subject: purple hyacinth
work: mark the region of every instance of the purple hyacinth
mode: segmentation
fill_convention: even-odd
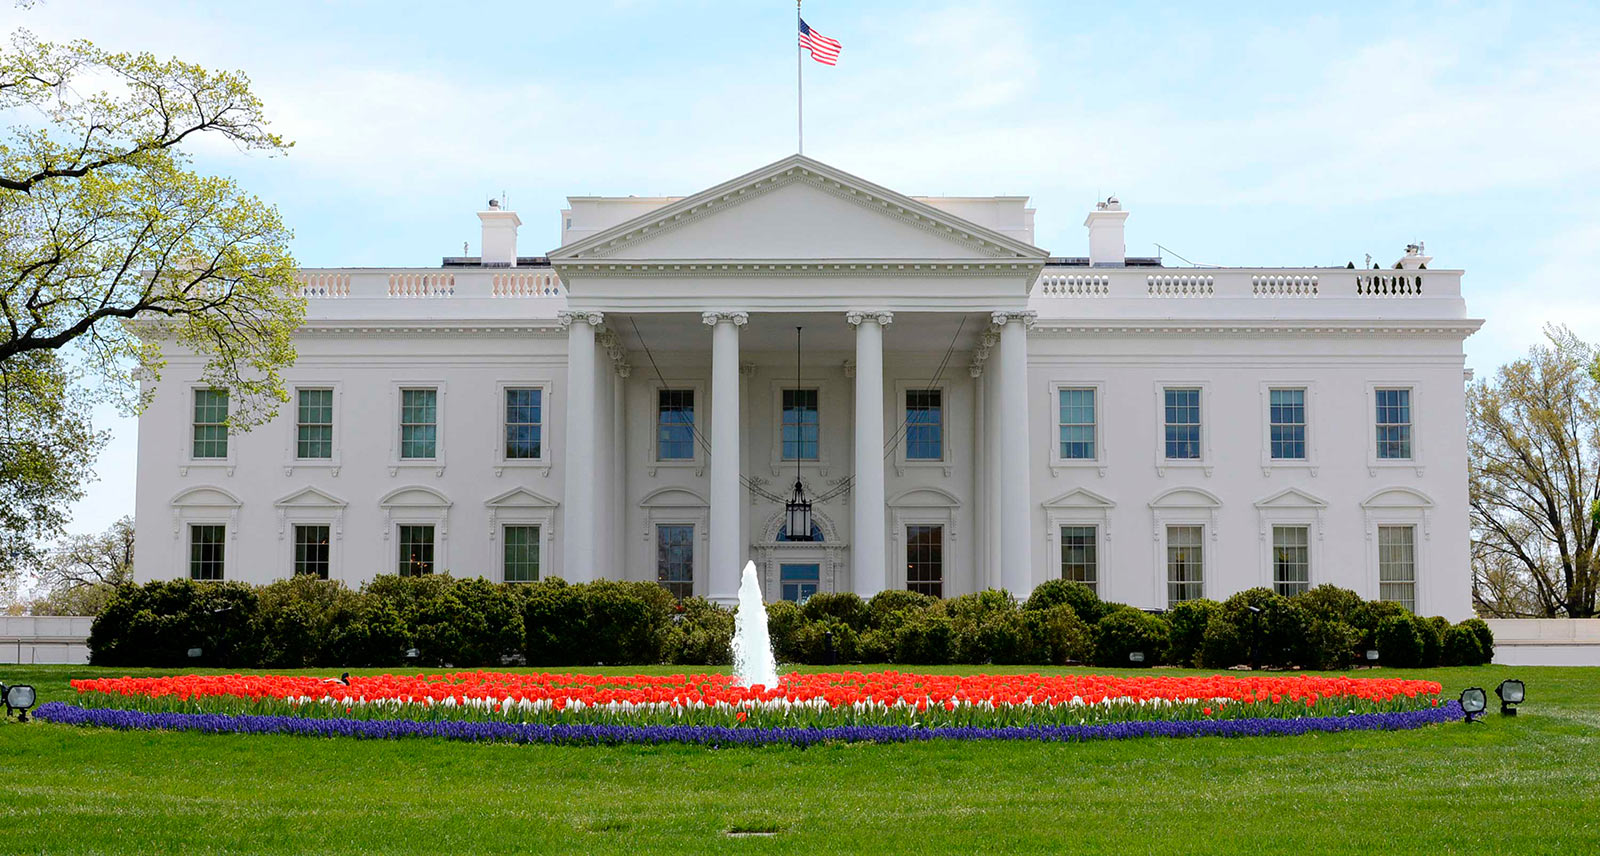
[[[782,744],[803,747],[825,742],[869,742],[886,743],[943,740],[1019,740],[1061,742],[1149,737],[1248,737],[1367,730],[1403,730],[1450,721],[1463,716],[1459,703],[1453,700],[1439,706],[1400,713],[1373,713],[1326,717],[1121,722],[1096,725],[1056,725],[926,728],[890,725],[748,728],[695,725],[532,724],[488,721],[314,718],[284,716],[166,713],[78,707],[61,702],[50,702],[36,709],[36,717],[50,722],[131,730],[161,730],[388,739],[430,737],[464,741],[595,745],[680,743],[716,746]]]

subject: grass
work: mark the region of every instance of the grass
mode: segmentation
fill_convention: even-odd
[[[1512,673],[1527,681],[1529,701],[1520,716],[1401,732],[1236,739],[1140,740],[1073,745],[972,743],[747,748],[507,746],[425,740],[366,742],[287,737],[113,732],[40,723],[0,725],[0,852],[11,853],[584,852],[997,852],[1329,853],[1338,852],[1600,853],[1600,669],[1484,667],[1373,674],[1438,679],[1452,696],[1470,684],[1491,688]],[[69,678],[113,673],[86,667],[0,667],[0,681],[35,684],[42,700],[72,700]],[[166,674],[165,670],[114,670],[114,674]],[[681,672],[682,668],[599,670]]]

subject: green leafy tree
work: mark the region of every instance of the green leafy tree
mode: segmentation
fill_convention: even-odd
[[[207,138],[247,151],[281,154],[291,145],[268,129],[262,107],[244,76],[141,53],[109,53],[85,41],[49,44],[20,29],[0,52],[0,107],[14,122],[0,137],[0,373],[7,416],[0,433],[0,573],[29,557],[25,544],[59,533],[63,506],[80,496],[104,437],[88,426],[87,405],[110,399],[133,411],[145,402],[169,349],[202,357],[202,380],[231,391],[230,425],[240,431],[263,421],[287,398],[279,371],[295,358],[290,337],[303,316],[304,303],[295,294],[289,232],[275,209],[241,190],[232,180],[195,171],[187,147]]]
[[[1473,530],[1474,596],[1479,612],[1493,616],[1590,617],[1596,615],[1600,573],[1596,552],[1600,521],[1594,511],[1600,499],[1600,370],[1595,349],[1563,326],[1547,327],[1548,344],[1534,346],[1527,357],[1502,366],[1492,382],[1480,381],[1468,391],[1471,522]]]

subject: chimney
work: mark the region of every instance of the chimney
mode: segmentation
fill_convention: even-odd
[[[502,209],[499,200],[489,199],[487,210],[477,213],[482,225],[481,254],[481,264],[486,267],[515,267],[517,256],[517,230],[522,222],[515,212]]]
[[[1084,224],[1089,229],[1089,259],[1091,267],[1120,267],[1125,265],[1124,223],[1128,214],[1113,195],[1103,202],[1097,203],[1095,210],[1089,213]]]

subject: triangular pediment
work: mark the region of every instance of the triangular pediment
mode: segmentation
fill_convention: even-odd
[[[317,488],[308,486],[286,496],[273,503],[278,507],[335,507],[342,508],[346,506],[346,502]]]
[[[552,508],[558,505],[556,501],[521,487],[518,487],[485,501],[487,507],[516,508],[526,508],[533,507]]]
[[[798,154],[550,252],[551,263],[558,265],[591,260],[623,261],[630,260],[944,260],[1044,262],[1046,251]]]
[[[1296,488],[1287,488],[1255,503],[1258,508],[1325,508],[1328,504],[1319,498]]]
[[[1108,509],[1115,507],[1115,501],[1083,488],[1075,488],[1041,504],[1046,508],[1091,508]]]

